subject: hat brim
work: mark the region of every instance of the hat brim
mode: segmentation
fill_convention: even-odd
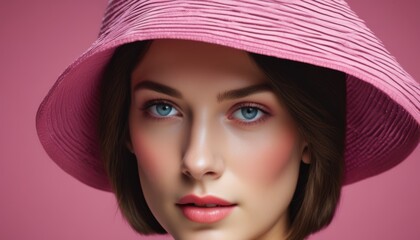
[[[259,8],[244,3],[240,6],[208,1],[198,7],[188,1],[166,1],[157,6],[147,6],[140,3],[131,3],[124,6],[124,1],[112,1],[108,8],[98,40],[61,75],[42,103],[37,114],[37,129],[40,140],[50,157],[64,170],[87,185],[110,192],[110,186],[100,157],[97,124],[99,120],[99,85],[105,67],[117,47],[130,42],[159,39],[181,39],[199,41],[221,45],[255,53],[302,62],[341,71],[347,74],[347,119],[345,161],[345,184],[350,184],[378,174],[391,168],[406,158],[420,142],[420,88],[410,75],[404,71],[378,40],[344,2],[338,1],[312,4],[304,1],[280,1],[276,5],[266,1],[258,1]]]

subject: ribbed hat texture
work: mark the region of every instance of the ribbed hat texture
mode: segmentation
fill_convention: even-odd
[[[420,135],[420,87],[386,50],[382,44],[348,6],[344,0],[208,0],[204,1],[190,0],[114,0],[109,3],[98,38],[86,52],[70,66],[66,70],[59,78],[42,103],[37,114],[37,128],[39,137],[49,156],[64,170],[79,180],[95,188],[110,191],[110,187],[99,153],[99,139],[97,129],[99,114],[99,83],[104,69],[117,46],[134,41],[161,39],[181,39],[199,41],[221,45],[260,54],[298,61],[341,71],[347,73],[347,129],[345,155],[345,184],[349,184],[378,174],[391,168],[406,158],[418,146]]]

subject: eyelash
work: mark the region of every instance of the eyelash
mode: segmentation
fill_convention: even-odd
[[[263,107],[260,105],[255,103],[251,103],[247,102],[248,103],[241,103],[234,106],[232,111],[230,111],[230,112],[227,119],[232,120],[242,125],[249,126],[253,125],[258,124],[266,120],[270,115],[268,111]],[[260,115],[256,120],[246,121],[235,119],[233,116],[233,114],[245,108],[251,108],[257,110],[257,117],[259,113]]]
[[[242,125],[248,126],[260,123],[266,120],[270,115],[267,110],[259,104],[253,103],[241,103],[236,105],[235,105],[228,115],[228,119],[236,122]],[[179,111],[177,105],[170,101],[163,99],[154,99],[145,103],[141,109],[145,116],[154,120],[159,120],[157,121],[165,120],[176,117],[182,117],[181,111]],[[257,110],[257,116],[260,116],[255,120],[246,121],[242,120],[235,119],[233,116],[236,112],[240,111],[245,108],[251,108]],[[151,112],[151,107],[155,107],[160,104],[169,105],[173,109],[179,113],[174,116],[159,116],[156,114]]]

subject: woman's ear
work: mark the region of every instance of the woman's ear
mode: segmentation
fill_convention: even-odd
[[[129,138],[126,142],[126,146],[129,151],[134,154],[134,152],[132,144],[130,139]]]
[[[306,144],[305,142],[304,147],[302,151],[302,157],[301,157],[303,162],[306,164],[310,164],[311,162],[311,158],[310,154],[311,156],[308,146],[307,142]]]

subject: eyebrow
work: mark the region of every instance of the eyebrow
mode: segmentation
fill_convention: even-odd
[[[272,91],[272,89],[269,84],[265,83],[261,84],[253,85],[250,86],[238,89],[231,90],[218,94],[217,99],[218,103],[224,100],[231,99],[242,98],[259,92],[268,91]]]
[[[260,92],[267,91],[273,91],[269,84],[265,83],[261,84],[253,85],[238,89],[230,90],[217,94],[217,101],[220,102],[226,100],[232,99],[241,98]],[[133,91],[137,91],[141,89],[147,89],[162,93],[170,96],[178,98],[182,98],[182,93],[177,90],[171,87],[158,83],[148,80],[140,82],[135,85]]]
[[[178,98],[182,98],[182,93],[177,90],[168,86],[158,83],[148,80],[140,82],[139,83],[135,85],[133,90],[136,91],[140,90],[141,89],[147,89],[162,93],[170,96]]]

